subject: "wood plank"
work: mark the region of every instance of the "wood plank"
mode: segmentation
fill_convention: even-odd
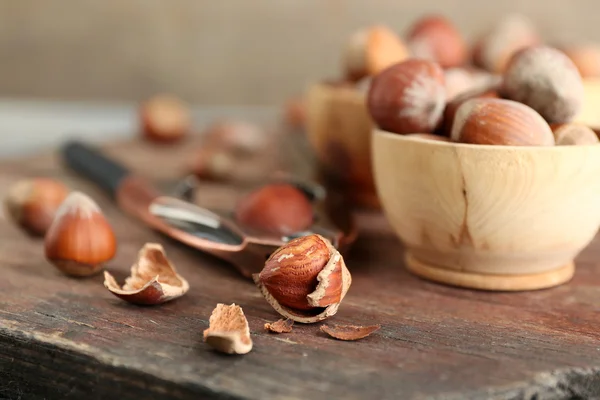
[[[40,174],[56,176],[96,197],[115,229],[120,244],[117,255],[106,268],[123,279],[142,244],[151,241],[162,243],[181,274],[189,280],[192,289],[185,297],[158,307],[136,307],[117,299],[102,286],[102,276],[77,280],[62,275],[44,260],[41,240],[31,239],[6,221],[0,224],[0,346],[0,397],[60,399],[78,398],[179,399],[205,398],[228,399],[330,399],[334,398],[357,399],[474,399],[478,398],[527,399],[600,398],[600,347],[598,343],[598,299],[600,295],[600,238],[579,256],[577,274],[571,283],[554,289],[525,293],[487,293],[447,287],[424,281],[407,274],[403,266],[403,248],[380,215],[362,215],[363,232],[346,261],[353,275],[353,284],[338,314],[330,322],[354,324],[382,324],[381,330],[359,342],[334,341],[319,331],[319,325],[295,325],[292,334],[273,335],[265,332],[262,324],[279,318],[251,282],[242,278],[226,263],[186,247],[156,233],[116,209],[111,200],[94,187],[62,169],[54,154],[44,154],[28,159],[0,164],[0,195],[4,195],[8,184],[22,177]],[[214,352],[201,341],[211,312],[217,302],[241,304],[247,317],[256,347],[246,356],[225,356]],[[136,142],[107,145],[106,152],[157,181],[182,177],[181,160],[194,149],[190,142],[166,148]],[[208,186],[207,193],[236,193],[218,185]]]

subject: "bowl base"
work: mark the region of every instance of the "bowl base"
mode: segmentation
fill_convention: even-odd
[[[570,262],[556,269],[540,273],[517,275],[491,275],[461,271],[452,270],[445,268],[428,264],[422,263],[407,252],[405,258],[407,269],[413,274],[425,279],[453,286],[473,289],[493,291],[522,291],[542,289],[553,287],[567,282],[573,277],[575,268],[574,263]]]

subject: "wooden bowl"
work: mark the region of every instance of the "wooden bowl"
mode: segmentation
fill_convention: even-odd
[[[516,291],[551,287],[568,281],[574,273],[574,259],[593,239],[600,225],[600,145],[579,146],[527,147],[473,145],[418,139],[376,130],[373,137],[374,172],[379,197],[388,220],[405,245],[407,268],[415,274],[431,280],[453,285],[479,289]]]
[[[600,78],[586,78],[584,81],[584,103],[582,109],[575,118],[574,121],[586,125],[595,130],[597,134],[600,132]]]
[[[374,183],[371,160],[371,135],[373,128],[373,124],[366,107],[366,94],[358,90],[350,84],[317,83],[310,86],[306,94],[307,108],[307,132],[309,141],[320,163],[320,168],[325,185],[344,192],[353,204],[374,208],[379,206]]]

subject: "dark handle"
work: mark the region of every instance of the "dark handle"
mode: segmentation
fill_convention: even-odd
[[[109,159],[98,150],[81,142],[71,141],[63,145],[62,150],[62,155],[63,159],[70,168],[98,185],[115,197],[118,188],[123,179],[129,175],[129,171],[121,165]]]

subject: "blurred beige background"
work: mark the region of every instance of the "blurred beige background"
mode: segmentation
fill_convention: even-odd
[[[251,105],[274,104],[301,90],[308,81],[338,74],[341,47],[350,33],[363,25],[378,22],[385,23],[401,33],[421,14],[433,11],[443,13],[455,21],[467,37],[472,38],[499,15],[515,11],[522,12],[534,20],[549,40],[562,37],[600,41],[600,2],[596,0],[506,0],[502,2],[474,0],[132,0],[0,0],[0,97],[114,100],[136,100],[160,91],[170,91],[198,104],[247,104]]]

